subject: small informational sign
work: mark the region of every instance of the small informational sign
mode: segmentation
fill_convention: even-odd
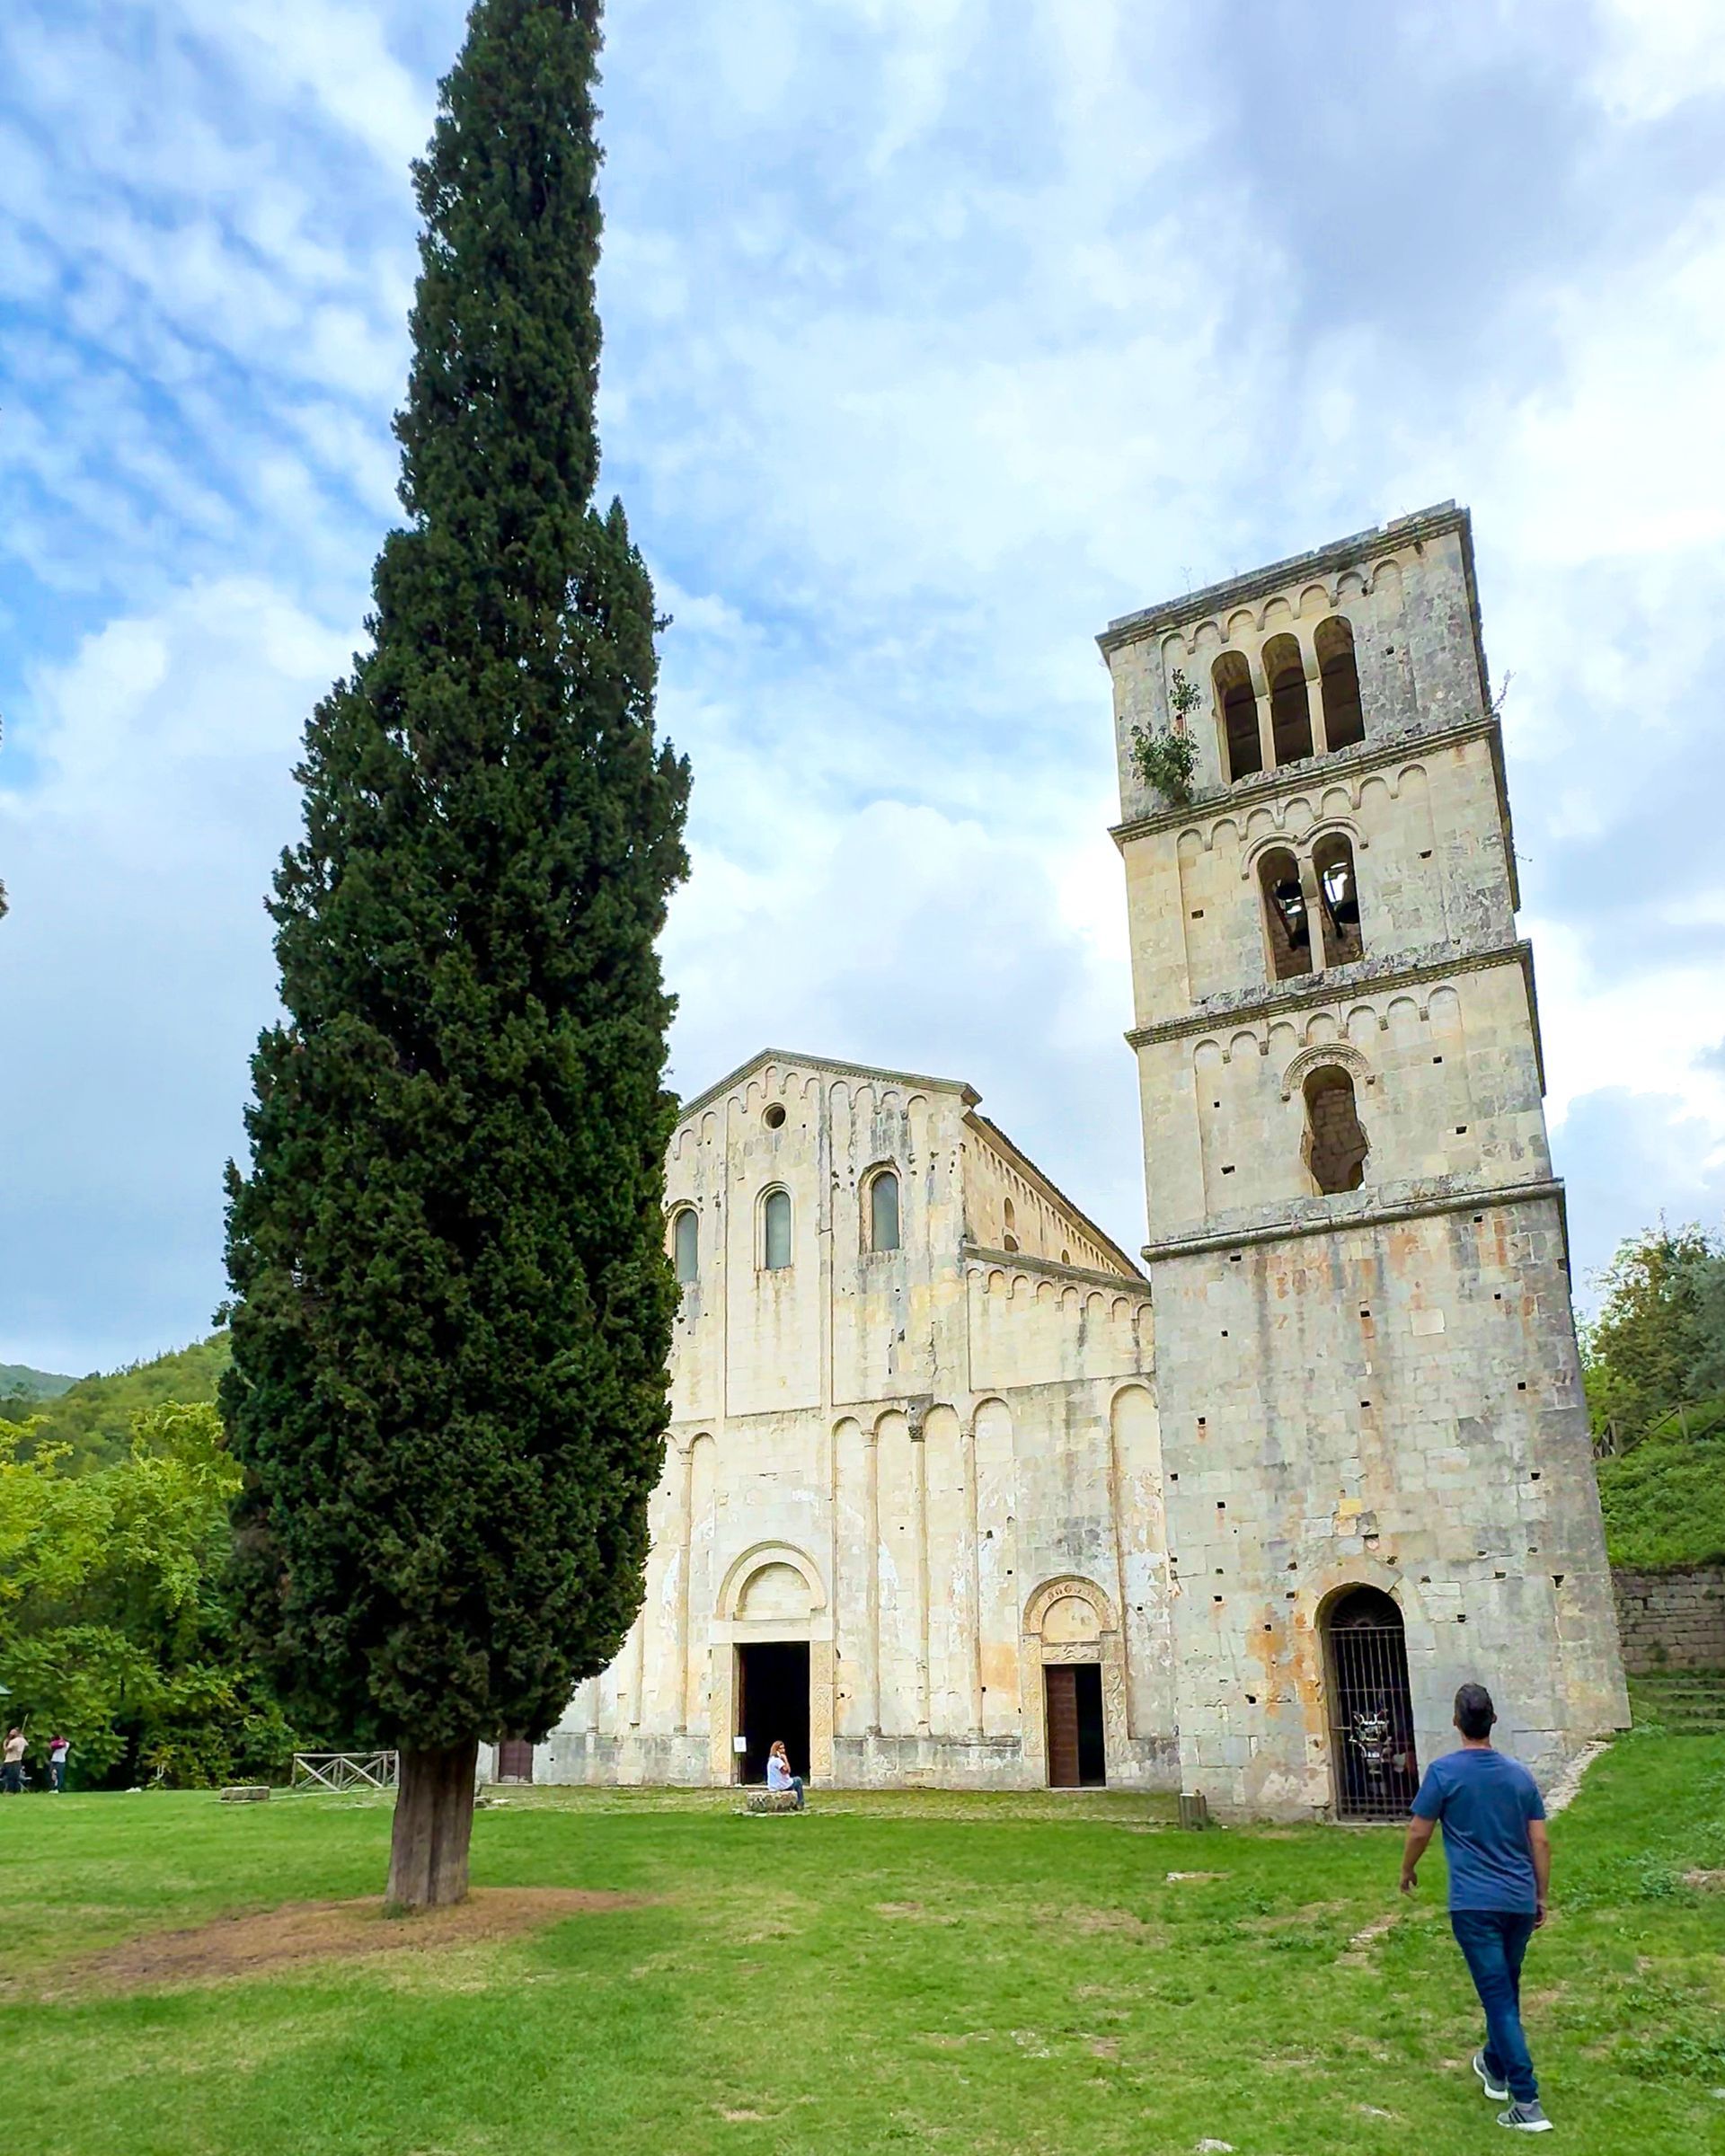
[[[733,1736],[732,1743],[733,1753],[739,1756],[745,1754],[748,1748],[748,1739],[741,1735]]]

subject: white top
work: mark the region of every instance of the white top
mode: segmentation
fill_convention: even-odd
[[[782,1790],[791,1787],[792,1778],[785,1762],[774,1754],[769,1754],[766,1771],[768,1790]]]

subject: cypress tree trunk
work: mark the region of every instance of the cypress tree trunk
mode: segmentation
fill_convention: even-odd
[[[271,904],[285,1013],[254,1056],[249,1172],[228,1171],[234,1360],[220,1397],[246,1483],[236,1513],[237,1577],[253,1643],[310,1723],[402,1754],[388,1898],[406,1909],[457,1899],[465,1889],[476,1740],[502,1728],[535,1739],[552,1728],[577,1684],[615,1659],[641,1601],[649,1499],[662,1466],[674,1285],[665,1249],[663,1163],[675,1111],[662,1081],[669,1015],[655,947],[670,891],[684,876],[687,768],[654,733],[654,594],[618,503],[595,509],[599,152],[594,136],[599,0],[476,0],[416,189],[424,219],[408,400],[397,418],[406,526],[387,535],[375,571],[371,647],[315,710],[305,738],[305,835],[282,860]]]
[[[435,1750],[404,1749],[399,1753],[399,1776],[385,1899],[389,1909],[405,1911],[450,1904],[464,1899],[468,1889],[470,1842],[474,1802],[478,1740],[471,1739]]]

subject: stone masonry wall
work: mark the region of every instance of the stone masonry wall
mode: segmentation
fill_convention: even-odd
[[[1464,1680],[1487,1683],[1504,1716],[1499,1741],[1544,1777],[1581,1743],[1627,1722],[1555,1200],[1548,1198],[1372,1226],[1181,1257],[1153,1266],[1170,1562],[1177,1584],[1175,1657],[1184,1787],[1202,1790],[1218,1813],[1320,1813],[1330,1801],[1332,1766],[1321,1622],[1331,1596],[1355,1582],[1379,1587],[1403,1615],[1419,1763],[1451,1747],[1452,1695]]]
[[[1650,1574],[1614,1569],[1613,1579],[1624,1666],[1631,1675],[1653,1674],[1673,1670],[1725,1670],[1725,1567]]]

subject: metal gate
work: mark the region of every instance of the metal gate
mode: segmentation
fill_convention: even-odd
[[[1405,1818],[1419,1780],[1404,1636],[1401,1622],[1342,1621],[1329,1627],[1330,1732],[1338,1818],[1386,1820]]]

